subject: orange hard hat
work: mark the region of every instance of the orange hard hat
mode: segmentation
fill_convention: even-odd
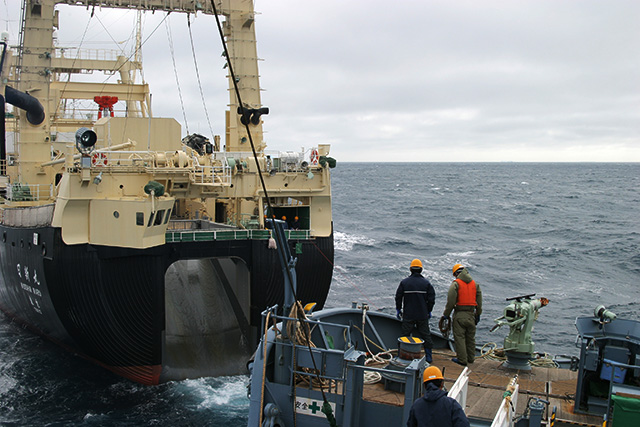
[[[439,379],[444,379],[440,370],[440,369],[434,366],[429,366],[424,370],[423,375],[423,383],[429,381]]]
[[[453,274],[455,275],[456,271],[458,271],[458,270],[463,268],[465,267],[461,264],[455,264],[452,269]]]
[[[410,265],[410,268],[423,268],[422,263],[419,259],[413,259]]]
[[[286,220],[286,216],[282,216],[282,220]]]

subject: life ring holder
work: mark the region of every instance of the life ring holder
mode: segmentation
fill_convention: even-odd
[[[319,154],[317,149],[312,149],[311,151],[310,158],[310,162],[312,165],[316,165],[318,164]]]
[[[97,152],[92,155],[91,162],[92,166],[97,167],[102,167],[107,166],[108,162],[108,159],[106,154],[102,152]]]

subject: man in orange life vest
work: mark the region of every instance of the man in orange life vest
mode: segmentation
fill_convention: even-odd
[[[457,357],[452,359],[454,362],[465,366],[474,362],[475,354],[475,340],[476,326],[479,322],[482,311],[482,294],[479,285],[476,284],[465,267],[459,263],[453,266],[453,274],[456,279],[451,284],[448,292],[447,303],[443,315],[443,317],[448,319],[452,311],[454,311],[452,327],[456,350]]]

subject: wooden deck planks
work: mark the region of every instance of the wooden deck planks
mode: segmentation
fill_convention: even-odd
[[[537,397],[551,401],[549,415],[553,407],[557,406],[557,419],[565,420],[586,425],[600,426],[602,422],[601,417],[573,413],[573,397],[575,392],[578,373],[567,369],[553,369],[534,366],[531,371],[522,371],[508,370],[499,366],[500,362],[492,360],[478,359],[469,366],[471,373],[469,377],[470,384],[468,390],[465,412],[471,417],[491,420],[495,415],[502,400],[504,391],[516,373],[517,373],[520,393],[517,404],[516,413],[521,414],[525,411],[530,397]],[[450,360],[456,355],[448,350],[436,350],[434,354],[433,365],[445,370],[445,383],[447,388],[451,387],[464,368]],[[545,386],[548,381],[550,385],[549,396],[546,392]]]
[[[384,389],[384,385],[381,383],[377,383],[372,385],[365,385],[363,391],[363,398],[364,400],[378,403],[382,403],[394,406],[404,406],[404,393],[400,393]]]
[[[493,360],[477,359],[470,367],[469,383],[465,413],[470,417],[489,421],[493,419],[502,401],[504,392],[513,378],[517,373],[520,392],[515,413],[520,416],[526,409],[530,397],[538,397],[550,401],[548,415],[555,406],[557,409],[556,415],[558,421],[563,420],[588,426],[602,426],[602,417],[573,413],[573,397],[576,387],[577,373],[566,369],[552,369],[534,366],[531,371],[522,371],[508,370],[499,366],[501,362]],[[433,350],[433,365],[441,369],[445,378],[445,387],[449,390],[464,368],[450,360],[456,355],[449,350]],[[364,400],[396,406],[404,406],[404,394],[384,389],[382,382],[364,386],[363,395]],[[547,394],[545,384],[550,382],[550,389]]]

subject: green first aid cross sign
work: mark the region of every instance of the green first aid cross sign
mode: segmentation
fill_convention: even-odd
[[[295,407],[296,409],[296,413],[301,414],[320,417],[325,417],[325,414],[321,412],[321,410],[323,403],[321,400],[318,400],[301,397],[296,397]],[[335,415],[335,403],[330,402],[330,405]]]

